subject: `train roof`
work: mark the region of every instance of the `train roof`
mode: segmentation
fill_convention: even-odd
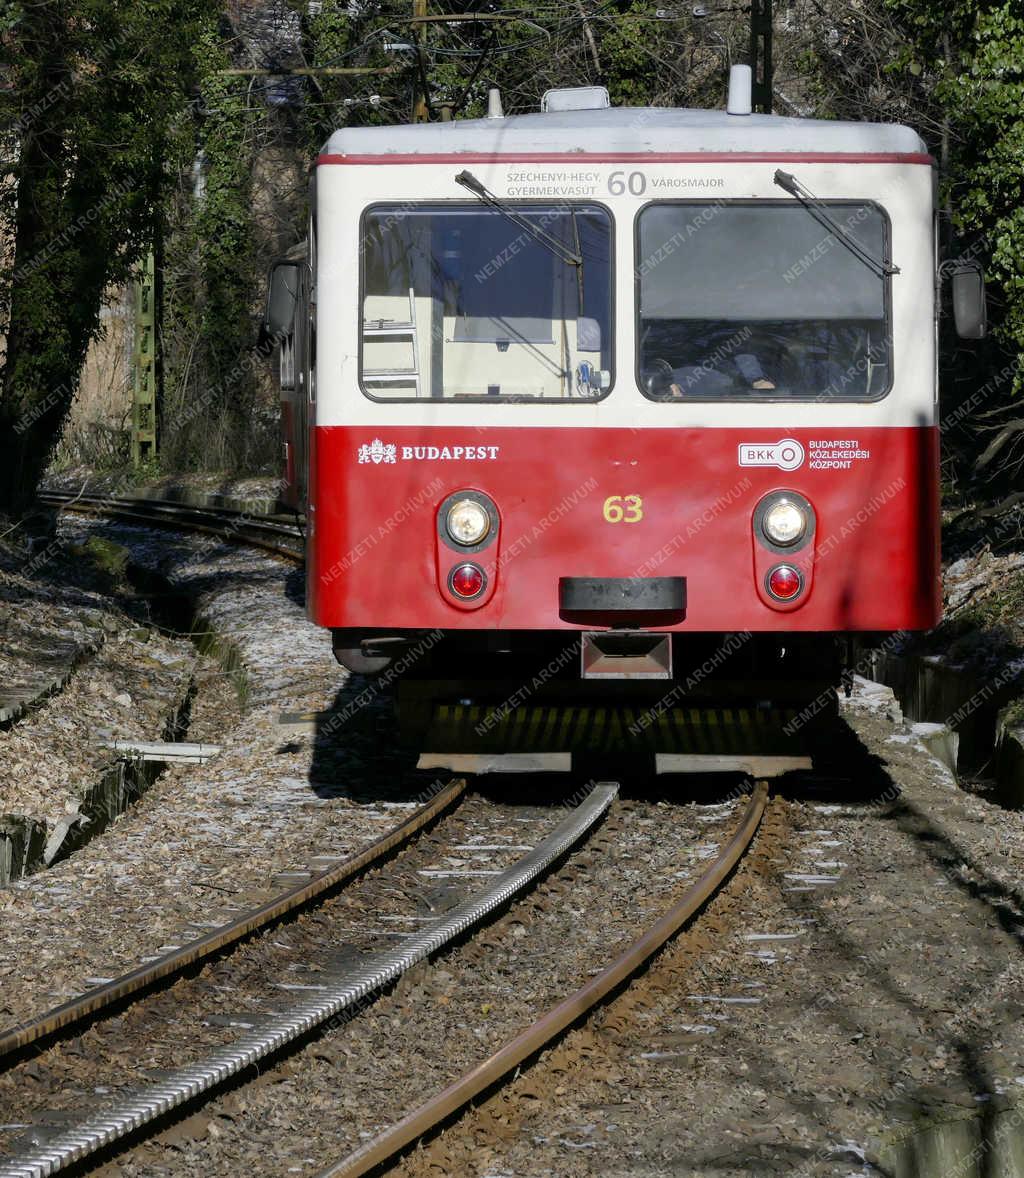
[[[910,155],[927,154],[927,147],[914,129],[894,124],[820,120],[757,114],[732,115],[719,110],[620,107],[514,115],[505,117],[389,126],[339,129],[333,133],[322,151],[331,156],[443,155],[465,153],[509,154],[530,153],[613,155],[647,153],[756,153]]]

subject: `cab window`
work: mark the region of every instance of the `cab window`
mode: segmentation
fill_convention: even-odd
[[[866,401],[882,397],[892,385],[888,279],[882,274],[888,251],[888,222],[883,212],[871,202],[821,202],[821,217],[797,201],[782,202],[674,202],[649,205],[640,212],[637,224],[639,379],[644,394],[654,400],[772,399]]]
[[[594,401],[610,390],[612,378],[611,220],[604,208],[592,205],[509,205],[520,223],[489,207],[446,205],[375,206],[363,216],[361,251],[361,385],[365,396],[379,400]],[[580,265],[566,261],[569,256],[581,258]]]

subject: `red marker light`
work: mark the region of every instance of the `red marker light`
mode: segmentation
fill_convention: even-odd
[[[469,599],[479,596],[484,587],[484,575],[482,570],[474,564],[466,563],[453,569],[449,576],[449,585],[453,593],[464,599]]]
[[[803,586],[803,580],[798,570],[789,565],[778,565],[771,570],[767,579],[767,587],[770,594],[775,598],[781,601],[789,601],[796,597],[800,592]]]

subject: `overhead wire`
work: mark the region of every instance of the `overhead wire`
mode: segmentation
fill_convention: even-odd
[[[488,52],[493,56],[518,51],[540,44],[598,17],[617,4],[620,0],[604,0],[592,11],[566,18],[550,30],[543,30],[539,36],[505,45],[498,45]],[[359,44],[320,64],[320,68],[326,68],[355,55],[370,45],[374,38],[390,31],[385,24],[367,35]],[[484,51],[476,48],[452,49],[435,46],[425,47],[425,51],[433,55],[478,57]],[[536,17],[536,9],[524,9],[515,11],[529,12]],[[400,18],[392,16],[389,23],[400,23]],[[523,21],[536,27],[536,21],[525,20]],[[486,23],[486,14],[481,14],[481,23]],[[410,45],[409,52],[416,52],[415,47]]]
[[[591,11],[571,16],[557,22],[550,30],[542,30],[538,36],[505,44],[496,44],[498,33],[498,22],[491,22],[491,39],[483,48],[449,48],[441,46],[422,46],[422,54],[411,43],[407,51],[418,59],[409,68],[419,68],[424,92],[428,94],[426,72],[422,56],[453,57],[470,57],[476,59],[472,73],[453,109],[460,110],[467,100],[472,86],[487,60],[543,44],[583,26],[589,21],[597,19],[618,4],[620,0],[604,0]],[[401,23],[403,18],[393,15],[381,18],[387,22],[370,32],[357,44],[312,68],[320,69],[333,67],[373,47],[375,41],[392,32],[388,24]],[[525,14],[523,22],[537,28],[536,20],[527,19],[525,13],[536,19],[539,9],[533,7],[510,10],[501,15]],[[247,82],[238,93],[249,93],[252,83]],[[335,105],[329,102],[309,104],[316,107]],[[559,7],[551,5],[550,12],[560,11]],[[485,23],[487,14],[481,13],[481,23]],[[286,71],[281,77],[289,76]]]

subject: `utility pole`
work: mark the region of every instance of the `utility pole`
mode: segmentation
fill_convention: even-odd
[[[586,15],[583,5],[583,0],[576,0],[576,6],[580,15],[585,37],[589,47],[595,71],[595,81],[601,81],[601,64],[597,45],[591,25]]]
[[[413,123],[429,121],[429,101],[427,91],[427,77],[425,59],[427,4],[429,0],[412,0],[412,5],[419,80],[414,90],[412,118]]]
[[[133,465],[138,466],[143,460],[155,458],[157,450],[156,420],[157,406],[156,321],[156,287],[154,254],[151,250],[146,257],[134,286],[135,308],[135,336],[133,354],[133,391],[131,453]]]
[[[750,62],[752,70],[752,109],[756,112],[770,114],[772,110],[773,73],[772,48],[773,0],[751,0]]]

